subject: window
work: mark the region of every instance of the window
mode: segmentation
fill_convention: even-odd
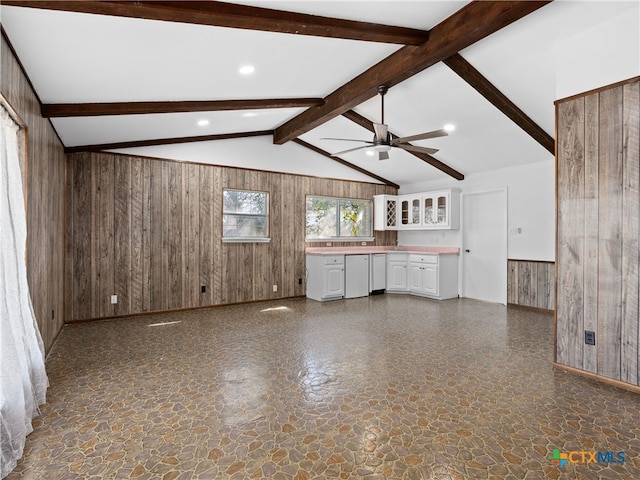
[[[311,241],[328,239],[345,240],[357,240],[370,239],[372,235],[372,203],[368,200],[307,196],[306,201],[306,239]]]
[[[248,241],[252,242],[269,241],[268,200],[268,194],[265,192],[260,192],[228,189],[223,191],[223,241]]]

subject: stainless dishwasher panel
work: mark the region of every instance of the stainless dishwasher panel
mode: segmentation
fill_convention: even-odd
[[[367,296],[369,295],[369,254],[361,254],[359,255],[345,255],[345,293],[344,298],[353,298]]]
[[[370,259],[371,259],[370,266],[370,293],[383,293],[386,288],[386,254],[371,254]]]

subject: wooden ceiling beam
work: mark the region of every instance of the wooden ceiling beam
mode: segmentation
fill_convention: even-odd
[[[428,154],[419,152],[413,152],[407,151],[407,152],[457,180],[464,180],[464,175],[456,170]],[[373,133],[375,133],[372,121],[352,110],[350,110],[342,114],[344,117],[365,128]],[[389,131],[392,138],[397,138],[398,136]]]
[[[37,1],[1,0],[4,5],[35,8],[165,21],[294,34],[406,45],[420,45],[428,39],[428,31],[409,28],[325,17],[215,1],[63,1]]]
[[[352,169],[377,180],[381,182],[386,185],[399,189],[399,185],[392,182],[386,179],[366,170],[356,165],[346,161],[338,157],[333,157],[330,153],[300,139],[297,138],[292,141],[298,144],[317,153],[326,157],[336,162],[346,166]]]
[[[273,142],[283,144],[342,114],[376,95],[380,85],[393,86],[439,62],[549,3],[551,0],[533,1],[523,1],[475,1],[467,5],[434,27],[430,32],[429,40],[419,46],[405,46],[339,88],[326,97],[323,105],[308,109],[276,129]]]
[[[128,148],[186,143],[243,138],[271,135],[273,134],[273,130],[265,130],[263,131],[243,132],[223,134],[183,137],[156,139],[103,144],[83,145],[79,146],[65,147],[65,153],[92,152]]]
[[[446,65],[489,101],[542,146],[553,155],[555,155],[555,140],[499,90],[494,85],[459,54],[455,54],[443,60]]]
[[[41,105],[41,112],[44,118],[63,117],[81,117],[90,116],[113,115],[158,114],[184,112],[219,111],[257,109],[288,108],[300,108],[323,105],[323,98],[292,98],[290,99],[263,99],[199,101],[172,101],[95,103],[77,103],[45,104]]]

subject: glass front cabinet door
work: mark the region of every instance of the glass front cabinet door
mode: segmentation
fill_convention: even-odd
[[[423,223],[426,228],[434,224],[434,198],[431,196],[424,196],[423,201],[424,208],[423,210],[424,214]]]
[[[413,194],[409,195],[403,195],[399,197],[401,213],[399,229],[406,228],[416,228],[422,225],[422,215],[421,194]]]

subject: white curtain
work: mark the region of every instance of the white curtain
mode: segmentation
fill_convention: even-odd
[[[43,345],[34,314],[27,282],[26,265],[26,220],[21,173],[19,164],[18,135],[19,128],[3,106],[0,110],[1,119],[0,146],[1,161],[0,166],[0,408],[1,478],[5,477],[15,466],[23,451],[27,435],[33,430],[31,420],[39,414],[38,407],[45,402],[48,382],[45,370]]]

